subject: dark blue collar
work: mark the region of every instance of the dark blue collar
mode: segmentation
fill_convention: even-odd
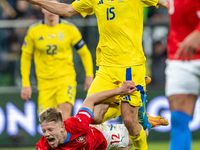
[[[70,139],[70,135],[71,137],[70,132],[67,133],[67,137],[66,140],[61,144],[63,144],[67,143]]]
[[[61,23],[61,19],[59,17],[59,25]],[[44,18],[42,21],[42,24],[45,24]]]

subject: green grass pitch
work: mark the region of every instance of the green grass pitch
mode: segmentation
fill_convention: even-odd
[[[169,146],[169,143],[167,142],[162,142],[158,141],[160,142],[148,142],[148,144],[149,150],[168,150]],[[31,148],[25,147],[27,148],[0,148],[0,150],[35,150],[37,149],[33,147]],[[192,150],[199,150],[200,145],[200,141],[193,141],[193,143]],[[134,150],[133,148],[130,150]]]

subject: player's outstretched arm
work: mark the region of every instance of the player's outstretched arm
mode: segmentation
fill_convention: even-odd
[[[78,12],[74,10],[71,4],[66,4],[53,1],[45,0],[20,0],[22,1],[26,1],[32,4],[37,5],[38,5],[43,8],[55,14],[66,17],[69,17],[79,14]]]
[[[93,112],[94,106],[94,105],[99,103],[103,101],[104,100],[116,95],[125,95],[130,94],[135,91],[137,90],[135,83],[132,81],[124,81],[121,87],[114,89],[100,92],[92,94],[87,97],[86,98],[83,103],[82,106],[83,107],[85,107],[89,109]]]

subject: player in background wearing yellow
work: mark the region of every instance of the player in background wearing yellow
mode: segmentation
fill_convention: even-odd
[[[38,98],[38,109],[39,113],[45,109],[49,107],[57,107],[62,110],[64,119],[70,117],[72,108],[74,103],[76,92],[76,74],[74,68],[73,60],[72,47],[74,46],[81,58],[86,74],[84,91],[88,89],[93,80],[93,64],[91,54],[83,40],[81,35],[76,26],[69,22],[65,20],[60,19],[58,15],[53,14],[44,9],[41,10],[44,14],[44,20],[41,21],[30,26],[29,28],[22,47],[21,63],[22,87],[21,93],[21,97],[24,101],[28,101],[29,98],[31,98],[32,91],[29,78],[32,55],[34,55],[35,68],[38,84],[38,89],[39,93]]]
[[[120,87],[123,81],[128,80],[134,81],[138,90],[129,95],[123,97],[119,95],[108,99],[103,102],[104,104],[99,110],[106,112],[108,108],[113,110],[111,111],[108,110],[109,115],[104,120],[112,118],[121,113],[124,123],[128,130],[133,146],[135,150],[147,150],[146,136],[143,128],[138,121],[138,111],[142,104],[142,96],[140,91],[144,92],[146,87],[145,80],[145,57],[143,51],[142,44],[143,22],[143,9],[146,5],[153,6],[161,5],[167,7],[167,0],[110,0],[78,0],[70,4],[57,3],[46,0],[26,0],[26,1],[40,6],[51,12],[62,16],[69,17],[80,13],[83,17],[89,14],[96,14],[100,38],[97,48],[97,65],[99,66],[99,70],[97,71],[95,79],[88,92],[89,95],[100,91],[109,90]],[[114,106],[110,107],[112,103]],[[119,110],[121,105],[121,111]],[[96,115],[98,117],[102,116]]]

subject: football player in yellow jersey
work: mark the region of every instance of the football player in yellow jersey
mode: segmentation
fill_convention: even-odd
[[[44,14],[44,20],[34,24],[29,27],[27,34],[24,40],[24,43],[22,47],[21,66],[22,83],[21,98],[26,101],[31,97],[32,90],[30,84],[29,78],[32,55],[34,55],[35,68],[38,84],[38,89],[39,93],[38,98],[38,109],[39,113],[45,109],[49,107],[57,107],[62,110],[63,116],[65,119],[70,117],[72,108],[74,103],[76,92],[76,74],[74,68],[72,51],[72,47],[74,46],[81,58],[86,73],[85,84],[84,90],[88,90],[89,87],[93,80],[93,64],[91,54],[83,40],[81,35],[76,26],[72,24],[65,20],[59,19],[59,16],[51,13],[44,9],[41,10]]]
[[[142,104],[142,98],[146,89],[145,78],[145,58],[142,47],[143,17],[143,8],[147,5],[152,6],[156,6],[158,5],[167,7],[167,0],[77,0],[71,4],[56,3],[48,0],[26,0],[26,1],[40,6],[51,12],[62,16],[69,17],[80,13],[83,17],[89,14],[95,14],[97,18],[98,27],[100,38],[97,48],[97,65],[99,69],[96,74],[95,78],[88,92],[90,94],[106,90],[110,90],[119,87],[124,80],[133,80],[137,86],[138,90],[124,97],[120,96],[116,96],[105,100],[103,104],[97,105],[98,108],[94,110],[94,114],[97,118],[96,121],[101,122],[103,119],[100,114],[106,114],[104,121],[121,114],[125,125],[128,129],[133,146],[135,150],[146,150],[147,148],[146,136],[143,128],[138,121],[138,111]],[[121,106],[121,113],[119,110]],[[122,105],[116,105],[120,103]],[[108,110],[108,113],[105,112]]]

